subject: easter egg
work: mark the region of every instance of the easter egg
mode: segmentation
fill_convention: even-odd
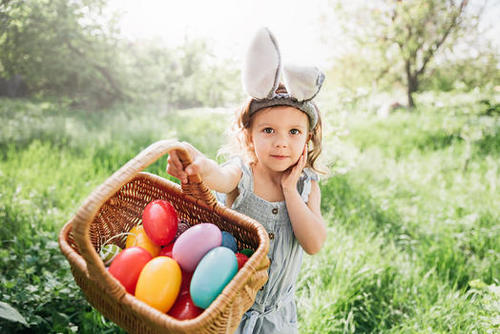
[[[249,248],[244,248],[246,249],[243,249],[240,251],[241,253],[247,255],[245,256],[250,257],[252,256],[254,252],[253,250]]]
[[[179,295],[172,308],[171,308],[167,314],[179,320],[186,320],[195,318],[203,312],[203,310],[195,305],[189,293],[189,292]]]
[[[193,272],[200,261],[207,252],[212,249],[221,245],[222,239],[222,235],[220,230],[216,225],[208,223],[201,223],[203,224],[198,224],[191,227],[178,237],[174,244],[172,252],[173,257],[178,263],[184,271]]]
[[[170,242],[174,240],[178,226],[178,218],[177,213],[170,202],[163,200],[154,200],[147,205],[143,211],[142,220],[146,233],[153,242],[161,246],[169,244]]]
[[[114,259],[122,250],[120,247],[114,244],[107,244],[102,247],[100,252],[99,253],[99,254],[105,265],[105,266],[109,266]]]
[[[135,293],[137,282],[143,268],[152,258],[151,254],[143,248],[139,247],[130,247],[132,248],[127,248],[120,252],[112,262],[108,271],[112,275],[123,285],[128,293],[133,294]]]
[[[135,297],[161,312],[167,312],[173,305],[179,293],[181,285],[181,270],[178,264],[171,258],[164,256],[160,256],[153,259],[146,264],[142,270],[138,279],[135,293]]]
[[[235,254],[236,256],[238,265],[238,269],[239,271],[248,260],[248,256],[242,253],[237,253]]]
[[[217,247],[208,252],[203,258],[197,266],[192,278],[190,288],[190,293],[193,301],[196,306],[206,309],[212,302],[221,293],[224,288],[231,280],[237,272],[238,266],[235,253],[225,247]]]
[[[136,225],[129,231],[129,235],[127,236],[126,245],[126,249],[131,247],[136,246],[143,248],[149,252],[153,257],[157,256],[161,249],[161,247],[155,243],[149,238],[144,229],[143,225]]]
[[[189,293],[190,284],[192,279],[193,274],[192,272],[188,272],[182,271],[182,278],[180,294],[187,293]]]
[[[236,240],[231,233],[230,233],[226,231],[222,231],[222,242],[221,246],[226,247],[230,249],[234,252],[238,251],[237,250],[237,244]]]
[[[166,246],[162,247],[158,255],[159,256],[167,256],[171,258],[172,258],[172,251],[174,243],[175,242],[172,242]]]

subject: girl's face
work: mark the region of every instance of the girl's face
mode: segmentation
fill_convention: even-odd
[[[250,129],[250,141],[253,145],[254,151],[258,161],[264,167],[272,171],[281,172],[296,164],[302,153],[307,142],[309,136],[308,132],[309,122],[307,115],[303,112],[295,108],[288,106],[278,106],[259,110],[253,117]]]

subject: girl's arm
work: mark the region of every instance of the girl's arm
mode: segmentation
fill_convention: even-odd
[[[186,183],[188,175],[192,175],[199,174],[202,179],[209,188],[218,192],[225,193],[230,193],[236,188],[242,175],[241,168],[235,164],[228,164],[220,167],[215,161],[208,158],[191,145],[187,143],[183,143],[186,149],[192,157],[193,162],[185,168],[183,168],[176,151],[170,152],[167,162],[167,173],[181,180],[181,182]]]
[[[321,248],[326,238],[326,227],[320,211],[320,198],[321,196],[319,187],[317,181],[312,181],[311,187],[311,191],[307,205],[302,199],[296,188],[291,191],[284,191],[284,194],[288,212],[296,238],[307,253],[311,255],[317,253]]]
[[[318,183],[312,180],[311,189],[307,205],[302,199],[297,189],[297,182],[301,172],[305,165],[307,153],[305,151],[295,166],[290,171],[283,175],[281,182],[288,212],[292,225],[295,236],[305,251],[311,255],[317,253],[321,248],[326,238],[326,227],[320,211],[321,194]]]

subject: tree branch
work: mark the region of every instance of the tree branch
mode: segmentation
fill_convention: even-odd
[[[451,32],[458,24],[458,18],[462,15],[464,8],[468,5],[468,0],[462,0],[458,8],[458,11],[452,17],[449,26],[445,29],[444,33],[438,41],[434,44],[432,44],[426,52],[424,52],[425,56],[424,56],[421,68],[416,71],[417,75],[421,75],[425,70],[425,68],[429,61],[431,60],[435,53],[442,45],[444,43]]]
[[[107,69],[96,62],[88,59],[88,57],[86,57],[85,53],[80,50],[72,45],[70,41],[66,40],[65,43],[69,49],[89,63],[103,76],[113,89],[114,95],[118,97],[122,97],[123,93],[121,89]]]

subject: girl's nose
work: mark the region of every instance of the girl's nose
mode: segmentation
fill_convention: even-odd
[[[281,135],[276,135],[274,144],[276,147],[282,148],[286,148],[287,146],[287,142],[285,137]]]

